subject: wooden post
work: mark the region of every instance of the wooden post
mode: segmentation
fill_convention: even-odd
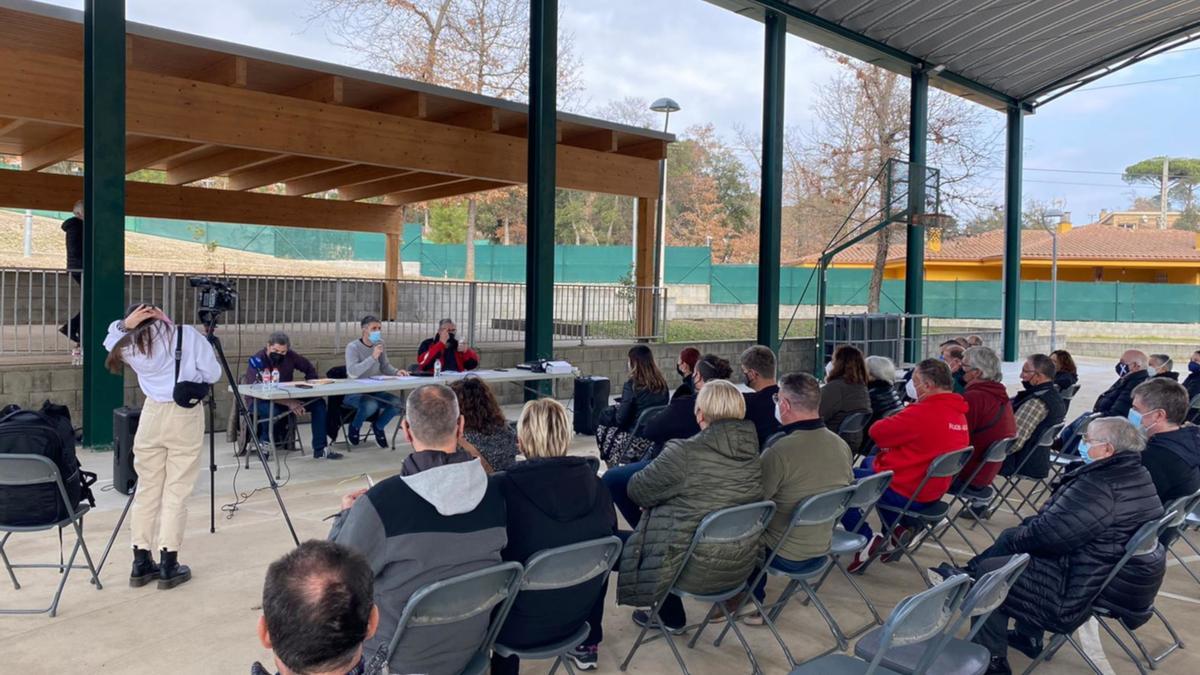
[[[403,276],[401,265],[401,234],[397,233],[386,233],[385,256],[384,305],[382,310],[383,320],[395,320],[398,315],[397,307],[398,293],[397,280]]]
[[[636,213],[637,225],[636,229],[634,278],[635,294],[635,336],[639,338],[647,338],[653,335],[655,306],[654,299],[654,261],[658,243],[655,239],[655,230],[654,226],[657,210],[657,199],[639,198],[636,201]]]

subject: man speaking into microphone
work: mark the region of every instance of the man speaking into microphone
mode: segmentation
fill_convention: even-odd
[[[459,344],[456,335],[456,326],[452,319],[447,318],[439,321],[437,335],[423,341],[418,348],[417,366],[420,371],[428,372],[433,371],[437,362],[441,362],[441,370],[463,372],[476,369],[479,365],[479,356],[474,350]]]

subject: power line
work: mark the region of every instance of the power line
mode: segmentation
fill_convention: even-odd
[[[1169,77],[1105,85],[1089,86],[1078,89],[1077,91],[1092,91],[1156,83],[1195,78],[1200,77],[1200,73]]]

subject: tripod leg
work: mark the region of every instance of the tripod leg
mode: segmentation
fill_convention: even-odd
[[[116,525],[107,543],[100,560],[95,569],[97,579],[104,566],[117,536],[126,518],[136,494],[136,487],[135,491],[130,494]]]
[[[215,533],[215,474],[217,470],[217,466],[215,462],[215,426],[214,422],[215,414],[215,393],[210,391],[207,414],[208,416],[210,464],[209,470],[210,474],[210,533]]]

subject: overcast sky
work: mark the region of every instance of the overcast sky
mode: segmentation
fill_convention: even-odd
[[[731,141],[737,124],[753,131],[761,125],[762,57],[762,25],[698,0],[562,0],[566,10],[561,27],[574,34],[577,53],[583,62],[585,91],[582,104],[592,108],[629,95],[650,100],[671,95],[684,109],[671,119],[671,131],[710,121]],[[1121,181],[1119,173],[1128,164],[1156,155],[1200,157],[1200,126],[1195,122],[1200,88],[1200,44],[1165,55],[1101,80],[1092,91],[1075,92],[1050,104],[1026,121],[1025,196],[1043,200],[1062,199],[1078,225],[1101,210],[1127,207],[1132,189]],[[323,24],[307,22],[308,0],[126,0],[130,20],[347,65],[360,65],[357,55],[330,43]],[[829,78],[836,67],[807,43],[789,36],[787,74],[787,123],[808,126],[813,88]],[[996,203],[1002,198],[1002,168],[994,169]],[[81,9],[83,0],[51,0],[55,4]],[[1149,84],[1128,83],[1179,77]],[[1137,194],[1153,195],[1155,191],[1142,188]]]

